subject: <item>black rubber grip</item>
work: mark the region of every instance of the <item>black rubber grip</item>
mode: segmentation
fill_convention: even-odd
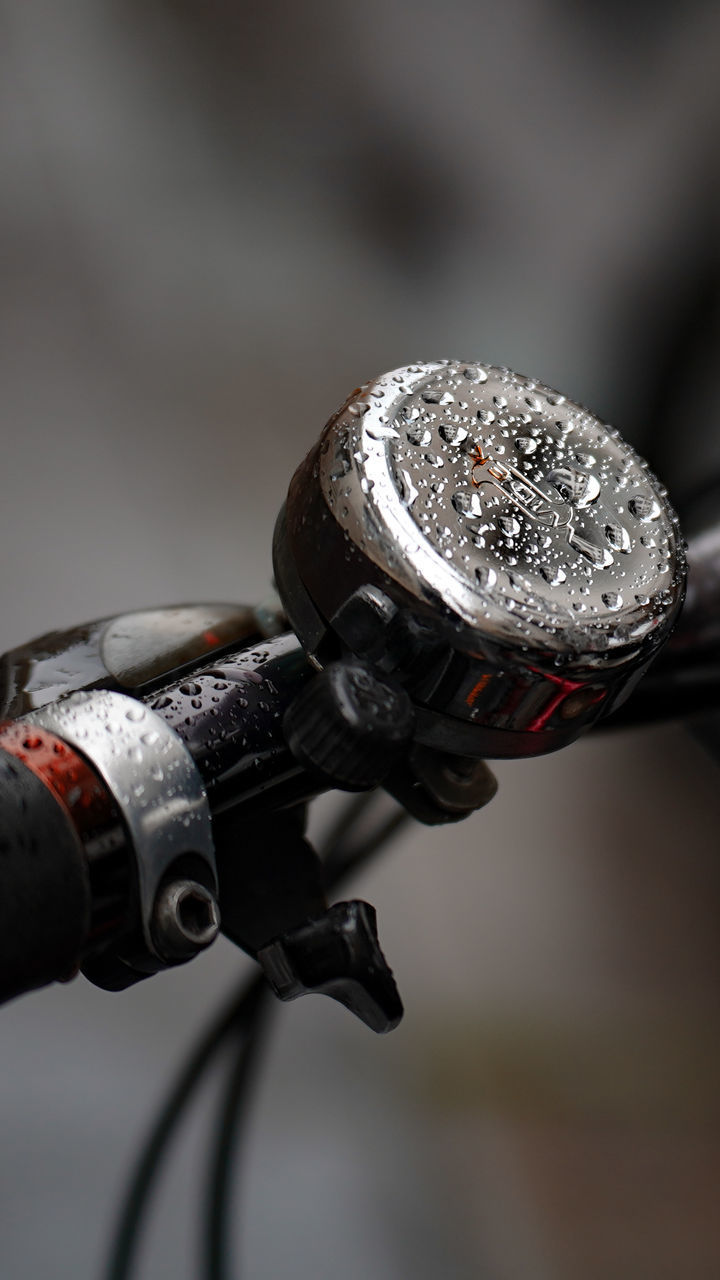
[[[77,968],[90,920],[90,893],[86,860],[68,812],[38,776],[10,754],[0,749],[0,1002],[27,991],[71,976]]]

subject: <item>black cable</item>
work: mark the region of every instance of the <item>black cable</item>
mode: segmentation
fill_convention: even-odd
[[[262,1017],[267,1000],[262,1000],[258,1006],[252,1026],[242,1044],[232,1067],[223,1093],[215,1129],[215,1137],[211,1149],[204,1229],[205,1249],[205,1280],[230,1280],[230,1214],[232,1173],[237,1157],[237,1139],[244,1108],[248,1101],[250,1083],[261,1043]],[[405,811],[398,808],[365,837],[356,843],[341,840],[348,827],[364,812],[372,798],[372,793],[366,793],[349,801],[324,842],[326,879],[328,889],[378,851],[390,837],[408,819]]]
[[[228,1078],[211,1158],[205,1236],[207,1253],[209,1280],[221,1280],[225,1258],[229,1255],[227,1240],[229,1193],[236,1135],[259,1045],[257,1031],[269,995],[262,974],[256,975],[235,994],[201,1038],[174,1083],[147,1138],[128,1187],[109,1256],[105,1280],[128,1280],[145,1214],[167,1146],[207,1068],[233,1032],[242,1034],[242,1042]],[[377,829],[355,844],[342,838],[373,800],[374,793],[364,793],[349,800],[324,842],[327,888],[331,888],[379,849],[407,818],[403,810],[394,811]]]
[[[145,1142],[128,1187],[111,1248],[106,1273],[107,1280],[128,1280],[141,1227],[154,1182],[169,1142],[187,1104],[213,1058],[233,1030],[245,1030],[249,1018],[264,987],[264,977],[260,973],[245,983],[240,992],[236,992],[196,1045],[172,1087]]]
[[[211,1150],[204,1227],[205,1277],[209,1280],[230,1280],[230,1212],[239,1127],[248,1101],[253,1076],[257,1066],[269,1012],[269,988],[260,988],[258,997],[248,1030],[229,1072],[217,1117],[215,1137]]]

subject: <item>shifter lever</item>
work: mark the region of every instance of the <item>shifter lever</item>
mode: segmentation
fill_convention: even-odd
[[[377,1033],[385,1033],[397,1027],[403,1013],[403,1006],[391,971],[378,944],[376,910],[366,902],[354,900],[335,904],[320,917],[277,938],[260,950],[257,957],[276,995],[286,1001],[313,992],[327,994],[341,1003]]]

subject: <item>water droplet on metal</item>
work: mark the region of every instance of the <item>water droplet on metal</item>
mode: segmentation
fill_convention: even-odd
[[[454,444],[458,444],[464,441],[468,436],[468,432],[466,428],[460,424],[450,423],[443,423],[438,428],[441,438],[447,443]]]
[[[608,610],[613,611],[619,610],[623,604],[623,599],[620,593],[613,591],[603,592],[601,597],[604,604]]]
[[[541,567],[540,572],[547,583],[552,586],[560,585],[565,582],[567,578],[567,574],[561,567],[557,566],[546,565]]]
[[[399,432],[394,428],[388,425],[376,424],[367,428],[367,433],[369,437],[376,440],[391,439],[400,439]]]
[[[431,443],[432,435],[431,430],[421,423],[419,423],[407,429],[406,433],[408,441],[415,445],[426,446]]]
[[[431,404],[448,405],[454,401],[454,396],[448,391],[443,391],[439,388],[431,387],[422,392],[422,398],[426,403]]]
[[[579,509],[588,506],[597,499],[600,493],[600,484],[595,476],[568,466],[555,468],[547,474],[547,481],[552,484],[566,501],[570,501]]]
[[[660,505],[656,499],[651,494],[635,494],[628,500],[628,509],[631,514],[641,521],[649,521],[656,520],[660,516],[661,510]]]
[[[478,493],[465,490],[459,490],[453,494],[451,501],[454,508],[459,514],[473,518],[479,518],[482,514],[482,506],[480,497]]]
[[[492,567],[483,565],[476,568],[475,573],[477,582],[480,588],[487,591],[493,588],[497,582],[497,573]]]
[[[609,544],[614,550],[627,553],[631,550],[631,543],[629,535],[626,529],[620,524],[616,522],[610,522],[605,525],[604,531],[605,536]]]
[[[408,471],[403,469],[400,473],[402,498],[407,507],[411,507],[418,496],[418,490],[414,485],[411,477]]]
[[[463,369],[463,374],[466,379],[471,382],[480,384],[486,382],[488,377],[487,372],[479,366],[468,366]]]

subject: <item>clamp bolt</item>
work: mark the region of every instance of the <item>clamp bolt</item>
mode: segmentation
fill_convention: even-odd
[[[153,917],[153,930],[159,950],[170,960],[180,961],[189,959],[199,951],[210,946],[217,936],[220,928],[220,917],[217,903],[212,893],[204,885],[189,879],[180,879],[166,884],[160,891],[156,900]]]

